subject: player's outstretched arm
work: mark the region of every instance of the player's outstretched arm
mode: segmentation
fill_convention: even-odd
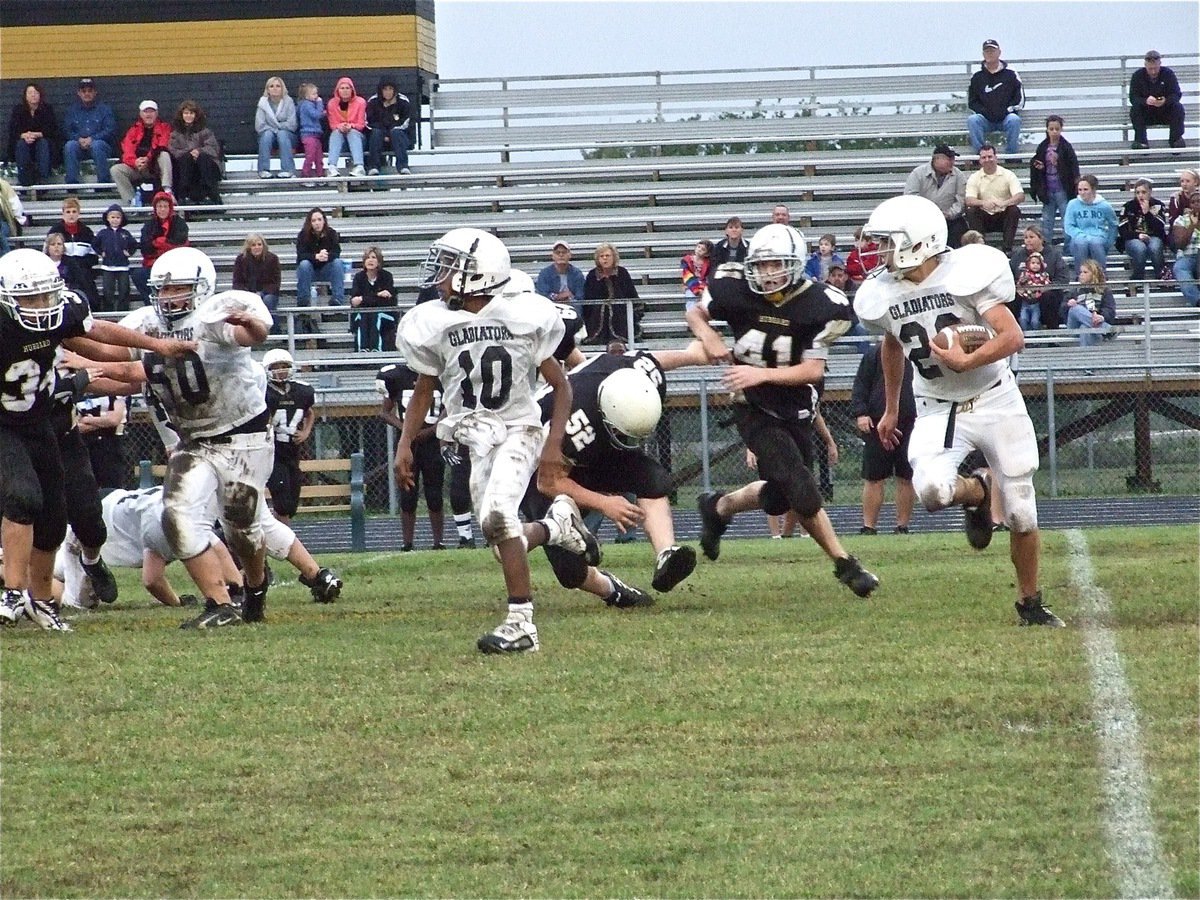
[[[693,334],[701,343],[707,358],[707,362],[711,364],[729,362],[732,358],[731,353],[718,332],[711,326],[709,312],[702,302],[687,311],[685,317],[688,325]]]
[[[825,377],[825,360],[821,358],[812,358],[791,366],[771,368],[747,365],[735,365],[726,370],[723,376],[723,382],[729,390],[743,390],[767,383],[789,386],[796,386],[817,383]]]
[[[105,320],[95,319],[87,335],[97,341],[108,344],[156,352],[167,358],[176,358],[196,349],[196,342],[165,338],[156,338]]]
[[[269,326],[248,312],[241,310],[230,311],[223,321],[234,326],[233,335],[234,341],[239,345],[245,347],[253,347],[265,342],[269,332]]]
[[[710,364],[708,356],[701,341],[695,340],[689,343],[684,350],[659,350],[651,353],[662,369],[667,372],[680,368],[690,366],[704,366]]]

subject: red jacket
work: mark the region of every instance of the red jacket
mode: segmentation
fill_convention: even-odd
[[[136,165],[137,153],[137,147],[142,141],[145,129],[144,123],[140,119],[131,126],[122,139],[121,148],[121,162],[131,167]],[[167,122],[158,119],[153,127],[151,146],[151,154],[167,150],[171,133],[171,125]]]
[[[173,195],[164,191],[159,191],[154,195],[151,207],[152,213],[149,219],[143,226],[140,239],[143,265],[150,268],[157,258],[171,249],[189,245],[188,227],[186,221],[176,213]],[[170,213],[164,221],[153,212],[154,204],[163,199],[167,200],[170,205]]]

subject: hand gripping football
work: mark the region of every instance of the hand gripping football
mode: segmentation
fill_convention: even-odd
[[[964,324],[957,324],[945,327],[934,336],[932,343],[942,350],[949,349],[956,339],[964,352],[968,354],[974,353],[985,343],[995,335],[987,326]]]

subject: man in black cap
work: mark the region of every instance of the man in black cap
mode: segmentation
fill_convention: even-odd
[[[1183,137],[1185,113],[1181,100],[1181,90],[1176,76],[1171,68],[1162,66],[1160,52],[1151,49],[1144,56],[1144,67],[1136,71],[1131,78],[1129,91],[1130,117],[1134,132],[1133,149],[1148,149],[1147,127],[1151,125],[1169,126],[1169,147],[1183,149],[1186,145]]]
[[[968,105],[972,113],[966,121],[972,151],[978,152],[989,131],[1002,131],[1006,138],[1006,154],[1016,154],[1019,150],[1021,122],[1020,113],[1025,101],[1022,83],[1016,72],[1000,59],[1000,46],[996,40],[990,38],[982,43],[983,61],[980,69],[971,78],[968,94]]]
[[[931,161],[916,167],[909,175],[903,193],[925,197],[937,205],[946,219],[948,232],[948,246],[953,249],[961,246],[961,238],[967,229],[965,195],[967,175],[955,167],[956,151],[947,145],[939,144],[934,149]]]
[[[116,120],[112,108],[107,104],[97,100],[97,88],[94,79],[87,77],[80,79],[77,86],[77,100],[73,101],[64,119],[66,141],[64,147],[65,178],[68,184],[81,183],[80,164],[81,156],[93,158],[98,181],[107,180],[109,171],[108,160],[112,153],[116,138]]]

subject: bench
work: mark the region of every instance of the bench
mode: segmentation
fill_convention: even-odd
[[[366,550],[365,528],[364,457],[362,451],[356,451],[347,459],[306,459],[300,461],[301,472],[319,477],[315,483],[306,483],[301,488],[297,513],[350,513],[351,544],[355,551]],[[147,488],[161,482],[166,474],[166,465],[152,464],[150,460],[140,460],[138,469],[139,488]]]

